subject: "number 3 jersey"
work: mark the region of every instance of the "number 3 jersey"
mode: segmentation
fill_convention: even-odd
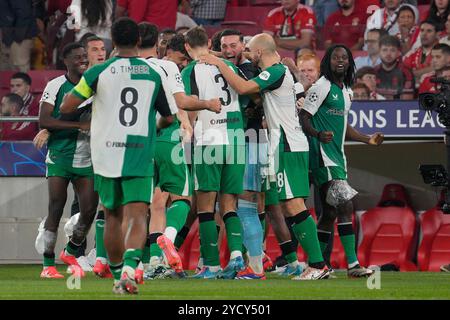
[[[156,110],[163,116],[169,116],[177,111],[171,110],[168,104],[160,75],[151,66],[145,59],[134,57],[127,58],[121,57],[115,57],[86,71],[78,84],[71,92],[82,99],[87,99],[94,95],[94,100],[92,108],[91,135],[91,146],[92,160],[95,174],[110,178],[140,176],[152,176],[156,131]]]
[[[76,129],[65,129],[63,130],[52,130],[48,142],[48,151],[46,159],[46,163],[72,167],[75,168],[84,168],[92,166],[89,139],[89,135]],[[41,104],[45,102],[53,106],[52,117],[57,119],[60,115],[60,109],[64,96],[72,90],[75,85],[68,79],[66,75],[62,75],[50,81],[46,86],[40,101]],[[80,117],[85,116],[87,113],[79,113],[71,120],[76,121],[81,121]],[[89,105],[89,100],[84,103]],[[80,109],[84,104],[79,107]]]
[[[187,95],[196,95],[201,100],[207,100],[219,97],[222,107],[221,111],[219,114],[206,110],[199,111],[196,123],[194,128],[195,146],[208,145],[226,145],[239,143],[245,144],[243,121],[241,111],[238,93],[227,83],[225,79],[216,66],[205,64],[201,64],[194,61],[183,69],[182,74],[185,90]],[[239,70],[230,62],[224,60],[237,75]],[[238,139],[232,139],[237,136],[242,132],[242,138]]]

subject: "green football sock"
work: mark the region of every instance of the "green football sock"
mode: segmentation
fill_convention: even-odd
[[[242,226],[240,220],[235,212],[229,212],[224,215],[223,220],[224,220],[227,237],[228,248],[230,252],[237,251],[242,252],[243,243],[242,236]]]
[[[150,257],[158,257],[162,256],[162,251],[160,247],[158,246],[157,242],[157,238],[163,234],[159,232],[157,233],[151,233],[149,236],[149,240],[150,248],[149,253],[150,251]]]
[[[188,228],[185,224],[177,234],[174,244],[177,249],[181,248],[190,230],[189,227]]]
[[[123,262],[121,262],[117,264],[113,264],[110,262],[109,261],[109,266],[114,279],[115,280],[120,280],[121,276],[122,269],[123,265]]]
[[[330,239],[331,233],[332,232],[322,230],[318,230],[317,233],[320,247],[322,254],[324,253],[327,248]]]
[[[44,253],[43,265],[44,267],[55,266],[55,254],[46,254]]]
[[[136,269],[137,266],[141,260],[142,256],[142,249],[127,249],[124,254],[123,257],[124,263],[124,267],[129,267],[133,269]]]
[[[150,261],[150,239],[148,235],[143,249],[142,259],[142,263],[144,264],[148,264]]]
[[[321,252],[319,243],[317,235],[317,230],[316,225],[313,219],[307,210],[287,219],[292,227],[294,233],[308,257],[308,264],[317,263],[322,264],[324,260]]]
[[[218,235],[214,218],[214,213],[210,212],[199,214],[199,230],[202,256],[205,266],[218,266],[220,265],[218,245]]]
[[[104,217],[104,213],[103,211],[99,211],[95,223],[95,228],[96,234],[95,233],[96,250],[96,257],[99,258],[107,259],[107,255],[106,250],[104,244],[104,226],[105,222]]]
[[[187,216],[190,210],[190,206],[187,201],[181,200],[177,200],[176,202],[175,200],[167,211],[166,216],[166,226],[175,228],[178,232],[182,229],[186,221]]]
[[[279,244],[281,250],[284,257],[288,263],[289,264],[299,260],[294,246],[291,240],[289,240]]]
[[[339,236],[345,252],[348,264],[350,268],[358,264],[358,261],[356,253],[356,249],[355,237],[351,221],[347,223],[338,223],[338,228]]]

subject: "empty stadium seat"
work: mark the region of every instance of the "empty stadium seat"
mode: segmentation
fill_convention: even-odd
[[[378,206],[365,212],[360,218],[359,223],[359,234],[360,242],[358,248],[358,257],[360,264],[364,266],[377,265],[392,263],[398,266],[401,271],[414,271],[418,269],[412,261],[414,256],[416,233],[416,216],[408,204],[403,186],[399,185],[386,185],[382,196]]]
[[[423,21],[427,18],[429,11],[430,5],[418,5],[417,7],[419,11],[420,17],[419,21]]]
[[[42,93],[44,90],[46,86],[49,81],[66,73],[65,72],[64,70],[30,70],[28,73],[32,79],[31,91],[35,93]]]
[[[450,214],[444,214],[440,209],[439,203],[437,206],[427,211],[420,216],[421,241],[419,246],[417,258],[419,270],[424,271],[439,271],[440,266],[446,264],[450,263]]]
[[[253,21],[258,25],[263,28],[266,18],[269,12],[278,6],[256,6],[254,7],[227,7],[227,9],[224,21]]]
[[[246,35],[252,36],[258,34],[262,32],[262,28],[253,21],[226,21],[221,24],[222,28],[233,29],[239,30],[244,36],[248,36]]]

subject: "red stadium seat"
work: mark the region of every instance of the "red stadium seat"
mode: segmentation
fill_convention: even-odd
[[[288,57],[292,58],[295,62],[295,52],[292,50],[279,49],[277,50],[279,54],[282,57],[280,58]]]
[[[183,268],[187,270],[195,270],[197,265],[200,254],[199,228],[199,223],[197,218],[191,227],[189,232],[182,246],[179,251],[180,255],[182,258]]]
[[[205,25],[203,27],[207,33],[209,38],[212,38],[216,32],[220,31],[224,28],[221,26],[215,26]]]
[[[418,269],[412,261],[414,254],[416,235],[416,217],[411,208],[407,205],[406,196],[403,185],[386,185],[383,191],[383,194],[378,206],[365,212],[361,217],[359,223],[359,236],[361,241],[358,247],[358,257],[360,264],[364,266],[377,265],[392,263],[398,266],[401,271],[414,271]]]
[[[427,17],[429,12],[430,6],[431,5],[418,5],[417,7],[419,11],[420,18],[419,21],[424,21]]]
[[[224,22],[231,21],[253,21],[262,28],[263,28],[266,18],[269,12],[278,6],[253,6],[251,7],[227,7],[227,9],[225,17]]]
[[[424,271],[439,271],[440,266],[446,264],[450,263],[450,215],[444,213],[440,210],[440,206],[438,204],[437,206],[427,211],[420,216],[421,234],[421,241],[419,246],[417,258],[419,270]]]
[[[32,79],[31,91],[35,93],[42,93],[44,90],[48,82],[53,79],[66,73],[62,70],[48,70],[44,71],[40,70],[30,70],[28,73]]]
[[[10,87],[10,79],[13,74],[17,72],[15,71],[4,71],[0,72],[0,88],[3,89],[7,89],[9,93]]]
[[[250,35],[251,36],[258,34],[262,32],[262,28],[252,21],[226,21],[221,24],[222,28],[233,29],[239,30],[244,36]]]

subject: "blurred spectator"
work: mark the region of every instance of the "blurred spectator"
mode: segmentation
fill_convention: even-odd
[[[71,2],[71,0],[47,0],[46,3],[47,7],[47,11],[48,15],[53,15],[58,11],[61,13],[66,13],[69,6],[70,6]]]
[[[440,39],[440,43],[442,43],[446,44],[450,46],[450,14],[448,14],[446,24],[445,22],[446,30],[446,35]]]
[[[20,72],[13,74],[10,80],[10,92],[18,95],[22,98],[23,102],[23,106],[19,111],[19,115],[24,116],[37,116],[39,113],[39,101],[34,97],[30,91],[31,87],[32,80],[30,76],[25,73]]]
[[[227,0],[191,0],[189,1],[192,12],[192,17],[198,25],[214,25],[219,26],[224,19],[226,11]]]
[[[73,0],[69,9],[74,19],[74,26],[68,25],[69,30],[72,27],[75,32],[75,40],[78,41],[82,38],[85,33],[90,32],[103,39],[107,51],[110,52],[112,49],[112,43],[110,30],[112,25],[113,11],[113,5],[111,0]]]
[[[430,10],[426,20],[433,21],[435,24],[438,32],[445,30],[445,24],[447,20],[447,17],[450,12],[450,9],[449,0],[432,0],[432,2],[430,6]]]
[[[386,100],[385,97],[377,93],[377,88],[376,87],[377,85],[376,72],[374,68],[369,66],[365,66],[360,69],[356,72],[356,82],[359,83],[365,84],[369,89],[369,96],[370,100]]]
[[[281,6],[270,11],[265,21],[264,32],[272,34],[278,47],[284,49],[293,50],[305,47],[315,48],[314,32],[316,23],[316,18],[311,8],[304,5],[299,4],[297,0],[281,0]]]
[[[386,99],[391,100],[395,99],[410,100],[414,98],[414,77],[411,71],[400,62],[401,48],[400,42],[397,37],[388,35],[382,37],[380,40],[380,52],[381,64],[375,67],[377,83],[377,92],[384,96]]]
[[[178,0],[117,0],[117,5],[115,13],[115,17],[118,18],[125,15],[125,13],[132,19],[138,23],[143,22],[148,22],[157,25],[159,29],[169,28],[174,29],[176,25]]]
[[[166,50],[167,44],[170,39],[176,35],[176,34],[175,30],[171,29],[165,29],[160,32],[158,40],[158,58],[161,59],[166,55]]]
[[[324,32],[325,48],[327,48],[333,44],[337,43],[341,43],[343,44],[352,50],[361,50],[364,43],[364,34],[367,17],[367,13],[356,9],[355,4],[356,0],[338,0],[340,10],[330,15],[326,21],[323,31]]]
[[[33,40],[33,47],[31,53],[31,69],[36,70],[42,70],[46,68],[45,46],[46,38],[45,22],[49,18],[45,6],[45,0],[33,0],[33,14],[36,20],[36,24],[38,28],[38,34]]]
[[[434,46],[431,53],[432,58],[431,63],[433,71],[423,75],[423,80],[419,87],[419,93],[430,92],[437,92],[437,84],[432,82],[431,83],[431,79],[437,77],[443,77],[442,73],[444,69],[450,67],[450,46],[440,43]]]
[[[176,19],[176,23],[175,28],[178,34],[178,29],[183,27],[189,29],[193,27],[197,26],[197,23],[188,15],[182,12],[182,7],[183,5],[182,1],[179,1],[178,9]]]
[[[398,18],[397,22],[399,27],[399,32],[397,36],[400,40],[402,48],[402,54],[406,54],[411,49],[413,45],[416,41],[419,34],[419,28],[418,24],[419,18],[416,14],[416,12],[411,5],[405,4],[400,7],[398,14]]]
[[[0,140],[7,141],[13,141],[32,140],[38,131],[37,122],[0,122]],[[11,93],[4,96],[1,101],[1,116],[20,116],[20,112],[23,108],[23,102],[22,98],[18,94]]]
[[[352,88],[353,93],[353,97],[352,101],[365,100],[369,100],[370,98],[370,91],[368,87],[363,83],[355,83]]]
[[[431,52],[433,47],[438,41],[438,34],[434,22],[429,21],[425,21],[420,24],[420,34],[421,46],[417,49],[403,58],[403,63],[406,68],[411,69],[415,77],[415,81],[418,87],[420,83],[421,76],[426,73],[430,72],[433,70],[431,66]]]
[[[338,1],[336,0],[314,0],[313,5],[313,9],[315,14],[317,18],[317,23],[319,26],[323,26],[330,15],[337,11],[339,8]]]
[[[1,50],[4,51],[2,59],[7,61],[2,61],[2,65],[8,69],[19,70],[26,73],[30,68],[31,58],[31,53],[33,46],[33,38],[38,35],[38,29],[33,11],[32,1],[28,0],[2,0],[0,3],[0,24],[3,44]]]
[[[357,70],[363,67],[368,66],[373,67],[381,63],[379,55],[379,41],[382,36],[386,35],[386,31],[382,29],[372,29],[367,33],[367,37],[364,41],[366,45],[368,54],[367,56],[362,56],[355,58],[355,63]]]
[[[389,34],[394,35],[398,34],[399,30],[397,20],[397,10],[400,6],[401,0],[384,0],[384,8],[381,8],[375,11],[367,20],[366,30],[365,37],[367,40],[367,32],[372,29],[382,29],[386,30]]]
[[[179,34],[184,35],[190,28],[182,26],[183,27],[180,27],[175,30],[177,35]]]
[[[220,52],[221,50],[221,42],[222,30],[219,30],[212,35],[211,40],[211,45],[209,49],[215,52]]]
[[[190,58],[185,48],[185,41],[183,35],[177,34],[169,40],[166,49],[166,58],[171,61],[177,64],[180,71],[190,62]]]

